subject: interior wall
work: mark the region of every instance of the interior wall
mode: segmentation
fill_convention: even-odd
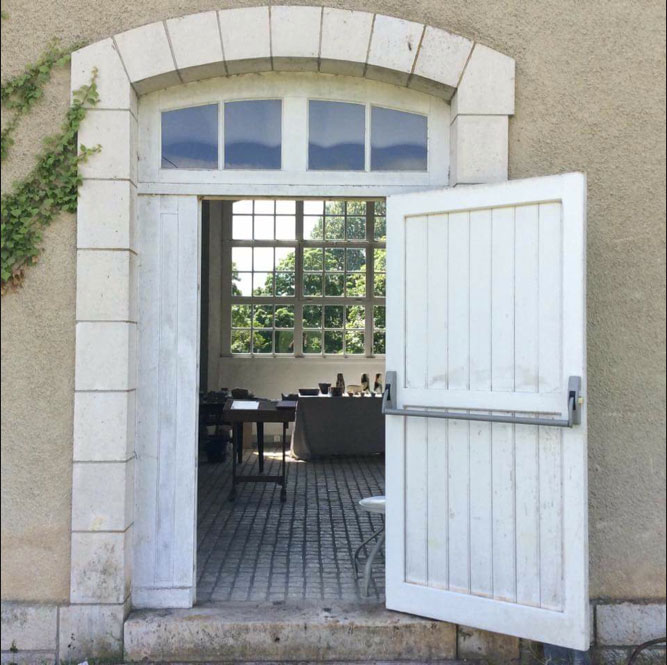
[[[384,380],[385,366],[384,358],[345,358],[341,359],[281,358],[221,358],[219,362],[219,381],[221,387],[236,388],[234,387],[249,388],[256,396],[273,399],[280,398],[282,393],[297,392],[299,388],[317,388],[320,381],[335,384],[337,373],[342,372],[347,385],[359,384],[362,373],[367,373],[372,383],[376,373],[382,373]]]

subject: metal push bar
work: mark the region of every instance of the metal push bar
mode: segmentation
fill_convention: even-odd
[[[385,387],[382,399],[382,415],[389,415],[474,421],[532,425],[570,428],[581,422],[581,411],[580,407],[583,401],[580,397],[581,385],[581,376],[570,376],[568,383],[568,400],[567,409],[568,415],[567,419],[563,419],[477,414],[465,413],[458,411],[428,411],[398,408],[395,403],[395,396],[392,392],[392,387],[396,382],[396,371],[387,371]],[[474,410],[481,410],[479,406]]]

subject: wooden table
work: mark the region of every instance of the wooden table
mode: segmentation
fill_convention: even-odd
[[[257,409],[232,409],[233,398],[225,403],[223,420],[233,426],[233,449],[237,454],[232,454],[233,462],[232,467],[233,477],[229,500],[234,501],[236,497],[236,487],[237,483],[256,482],[275,482],[281,486],[280,499],[283,503],[286,499],[286,452],[288,423],[295,421],[296,402],[278,402],[284,408],[279,408],[274,402],[267,400],[249,400],[260,402]],[[282,452],[281,469],[279,475],[264,475],[264,423],[282,423]],[[237,463],[241,461],[239,457],[242,451],[243,429],[244,423],[256,423],[259,460],[259,474],[243,475],[237,475]]]

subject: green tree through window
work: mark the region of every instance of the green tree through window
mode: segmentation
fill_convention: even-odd
[[[255,253],[251,269],[246,264],[241,271],[237,262],[232,260],[231,281],[231,354],[295,354],[296,332],[301,336],[300,351],[305,354],[359,355],[384,353],[385,235],[384,202],[332,200],[328,201],[305,201],[294,208],[301,232],[293,241],[278,242],[266,236],[269,225],[266,214],[262,215],[262,238],[248,237],[248,226],[258,218],[257,206],[250,208],[251,201],[242,201],[244,215],[233,216],[233,229],[239,229],[239,239],[232,237],[231,246],[242,248],[244,262],[250,257],[248,248]],[[291,217],[282,218],[276,211],[274,229]],[[265,263],[272,250],[275,256],[274,263]],[[266,212],[270,203],[262,200],[262,212]],[[374,287],[369,289],[369,275]],[[300,275],[296,270],[300,262]]]

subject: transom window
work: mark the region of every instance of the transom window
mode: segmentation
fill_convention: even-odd
[[[223,241],[224,260],[229,267],[223,293],[223,311],[228,312],[229,353],[236,355],[372,356],[385,354],[385,260],[386,222],[384,201],[340,200],[248,200],[225,202]]]
[[[251,169],[280,170],[282,166],[282,99],[228,101],[223,104],[224,112],[220,119],[219,104],[210,104],[165,111],[161,113],[161,169]],[[308,171],[427,171],[427,116],[366,104],[332,101],[308,100],[308,127],[304,134],[308,136]],[[222,136],[223,156],[219,157],[220,136]]]

